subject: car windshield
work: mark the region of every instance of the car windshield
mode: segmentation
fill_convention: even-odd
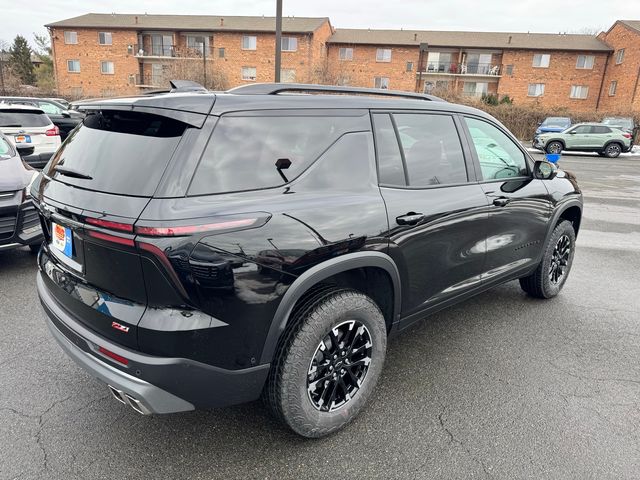
[[[602,124],[606,125],[615,126],[632,129],[634,125],[633,119],[629,118],[621,118],[610,117],[603,119]]]
[[[542,126],[551,127],[566,127],[571,123],[569,118],[563,117],[547,117],[542,124]]]

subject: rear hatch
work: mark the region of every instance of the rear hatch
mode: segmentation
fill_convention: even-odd
[[[45,234],[45,247],[40,258],[40,267],[50,290],[56,299],[80,321],[100,334],[125,346],[137,348],[137,325],[146,308],[147,302],[142,259],[134,241],[133,225],[153,195],[165,171],[183,142],[183,135],[192,125],[169,117],[166,110],[161,115],[130,110],[106,110],[89,112],[82,126],[73,132],[43,170],[44,176],[31,190],[40,208]]]
[[[30,109],[22,107],[14,108],[0,108],[0,129],[9,139],[13,144],[26,144],[35,146],[35,153],[40,153],[53,152],[60,144],[59,130],[53,124],[47,115],[38,109]]]

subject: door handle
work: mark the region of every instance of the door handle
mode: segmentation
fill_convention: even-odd
[[[493,199],[493,205],[497,206],[502,207],[506,206],[510,201],[510,199],[506,197],[498,197]]]
[[[425,219],[425,215],[421,213],[410,212],[406,214],[398,217],[397,216],[396,221],[398,225],[415,225],[421,221]]]

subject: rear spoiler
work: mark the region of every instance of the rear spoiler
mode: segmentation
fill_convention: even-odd
[[[215,94],[179,94],[173,93],[154,96],[135,97],[111,99],[100,99],[88,100],[79,104],[76,109],[85,112],[107,110],[131,111],[152,114],[172,118],[198,128],[202,127],[215,102]]]

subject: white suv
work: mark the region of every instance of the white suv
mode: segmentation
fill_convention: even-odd
[[[60,132],[58,128],[41,109],[32,106],[14,105],[6,105],[0,104],[0,132],[4,133],[15,146],[27,144],[34,147],[34,153],[24,158],[27,163],[36,168],[42,168],[61,144]]]

